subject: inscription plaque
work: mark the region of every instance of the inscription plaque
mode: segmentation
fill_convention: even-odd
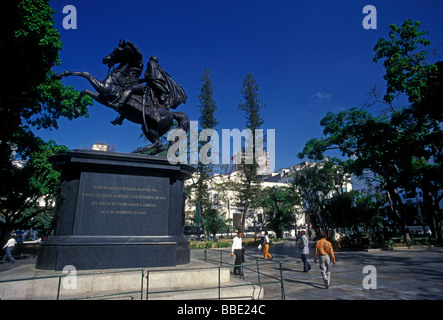
[[[75,229],[79,235],[125,235],[130,234],[138,236],[155,235],[164,235],[167,229],[169,206],[169,178],[85,172],[81,176],[78,198],[77,215],[79,217]],[[153,218],[157,223],[152,223]],[[121,227],[115,228],[116,224]]]

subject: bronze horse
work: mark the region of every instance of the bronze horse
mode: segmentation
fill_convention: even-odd
[[[140,87],[143,79],[139,79],[143,69],[143,64],[142,55],[139,50],[132,42],[120,40],[119,45],[108,55],[103,59],[103,63],[108,65],[110,71],[107,77],[101,82],[87,72],[66,71],[56,74],[54,77],[58,79],[69,76],[78,76],[86,78],[97,92],[94,92],[86,89],[81,92],[77,100],[77,104],[84,95],[88,95],[103,105],[113,109],[120,114],[119,118],[110,123],[117,124],[121,124],[122,119],[126,119],[142,126],[142,130],[145,135],[152,144],[148,146],[139,148],[132,153],[145,153],[150,151],[151,156],[165,150],[159,138],[164,135],[173,125],[174,119],[179,123],[177,128],[189,132],[189,120],[186,114],[182,112],[174,112],[170,111],[167,105],[160,105],[154,94],[148,94],[150,91],[149,82],[142,91],[135,91],[126,99],[122,105],[118,105],[117,101],[125,94],[127,88],[134,86]],[[172,106],[174,109],[178,104],[186,102],[186,97],[183,90],[181,100]],[[183,89],[172,81],[181,91]],[[115,69],[114,64],[120,64]],[[171,141],[170,145],[174,143],[176,141]],[[154,110],[156,117],[153,117]]]

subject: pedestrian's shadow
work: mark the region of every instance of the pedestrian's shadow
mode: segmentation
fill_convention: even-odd
[[[314,283],[306,281],[294,280],[290,279],[286,279],[283,281],[294,283],[307,285],[312,287],[317,288],[324,289],[324,285],[318,284],[319,283]]]

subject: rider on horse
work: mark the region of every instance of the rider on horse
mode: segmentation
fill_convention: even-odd
[[[59,79],[70,76],[79,76],[88,80],[96,92],[86,89],[82,90],[75,101],[77,105],[86,94],[103,105],[110,108],[122,115],[111,123],[120,125],[125,118],[134,123],[142,125],[142,132],[152,144],[148,146],[136,149],[134,153],[145,153],[149,151],[152,156],[166,149],[159,139],[171,129],[175,120],[177,124],[177,129],[189,132],[189,119],[185,113],[172,111],[168,109],[174,109],[182,103],[186,103],[187,97],[182,87],[174,82],[171,78],[158,64],[158,60],[155,56],[150,58],[144,78],[140,79],[143,67],[143,58],[139,49],[130,41],[120,40],[118,46],[101,61],[109,67],[109,74],[102,82],[87,72],[77,71],[65,71],[54,75],[54,78]],[[119,64],[116,68],[112,68],[115,64]],[[170,141],[170,145],[176,142]],[[142,86],[144,82],[148,83]]]
[[[133,93],[138,94],[144,94],[148,96],[153,103],[154,107],[149,108],[148,113],[151,118],[158,123],[160,120],[160,115],[157,108],[163,107],[164,109],[175,108],[181,103],[185,103],[187,98],[187,97],[182,87],[175,83],[171,78],[168,73],[166,73],[158,63],[158,58],[155,56],[151,56],[147,65],[147,69],[144,74],[144,78],[138,80],[139,84],[126,86],[116,102],[110,104],[116,108],[122,108],[129,100]],[[121,125],[124,119],[124,116],[120,115],[114,121],[110,122],[115,125]],[[147,85],[141,85],[146,81]]]

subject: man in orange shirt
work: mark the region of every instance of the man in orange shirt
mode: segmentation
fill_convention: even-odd
[[[335,267],[336,264],[335,257],[332,246],[330,242],[326,240],[326,234],[322,233],[319,240],[316,242],[316,246],[314,254],[314,263],[316,263],[317,257],[319,255],[320,262],[319,264],[322,277],[326,288],[329,288],[331,271],[331,259]]]

